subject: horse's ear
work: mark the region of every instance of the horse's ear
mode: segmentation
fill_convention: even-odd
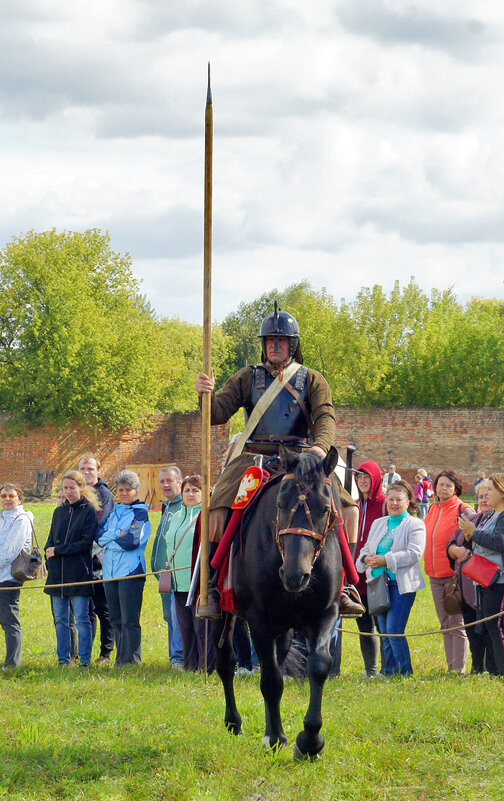
[[[334,470],[338,462],[338,450],[333,446],[331,446],[323,462],[325,475],[330,476]]]
[[[299,457],[298,453],[287,448],[285,445],[281,444],[280,447],[280,454],[282,463],[287,473],[289,473],[293,471],[297,462]]]

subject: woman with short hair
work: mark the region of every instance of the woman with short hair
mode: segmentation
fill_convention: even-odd
[[[356,563],[357,570],[362,573],[366,571],[367,582],[385,573],[390,599],[390,608],[382,614],[377,615],[379,630],[382,635],[403,635],[407,624],[417,591],[425,587],[420,561],[425,547],[425,524],[414,515],[417,511],[417,505],[412,487],[403,479],[390,485],[386,490],[387,516],[373,521],[367,541],[361,551]],[[388,637],[383,638],[384,670],[386,676],[412,674],[413,670],[407,637]]]
[[[459,517],[464,510],[466,515],[476,514],[471,506],[460,500],[462,489],[462,480],[453,470],[443,470],[435,478],[433,484],[435,498],[425,519],[426,533],[427,534],[424,564],[429,580],[436,611],[443,633],[444,646],[448,670],[464,674],[469,650],[468,638],[465,631],[462,613],[448,615],[444,606],[444,587],[451,582],[454,572],[446,551],[447,545],[454,535],[459,526]]]
[[[23,504],[24,497],[21,487],[11,483],[7,483],[0,487],[0,502],[2,509],[0,517],[0,623],[5,635],[6,651],[4,667],[17,667],[21,664],[22,636],[19,612],[20,587],[21,583],[15,580],[12,575],[12,564],[22,550],[30,551],[31,547],[33,524],[33,513],[24,511]]]
[[[104,548],[103,565],[103,574],[105,593],[115,637],[117,652],[115,666],[141,662],[141,632],[140,619],[146,570],[145,551],[151,532],[147,505],[139,500],[140,479],[134,471],[125,469],[119,472],[114,479],[118,501],[115,505],[98,537],[98,544]],[[107,581],[110,579],[124,579],[117,581]]]
[[[71,663],[70,607],[71,600],[79,637],[79,656],[81,666],[85,667],[90,665],[93,639],[89,613],[89,599],[93,592],[93,585],[85,583],[92,581],[91,549],[98,526],[97,513],[100,507],[98,499],[92,489],[88,487],[83,476],[77,470],[70,470],[63,476],[62,485],[66,500],[54,510],[48,539],[45,547],[48,575],[44,592],[51,596],[52,606],[56,631],[58,661],[63,667]]]

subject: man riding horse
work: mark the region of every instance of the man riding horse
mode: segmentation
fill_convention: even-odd
[[[229,378],[221,390],[214,395],[214,378],[201,373],[196,380],[196,388],[200,396],[204,393],[211,393],[211,425],[225,424],[242,406],[246,412],[247,424],[214,487],[210,503],[209,526],[210,553],[213,554],[223,534],[227,516],[235,497],[245,470],[252,465],[257,454],[264,454],[266,459],[278,456],[281,443],[296,451],[310,452],[323,460],[334,441],[336,430],[335,415],[330,388],[325,378],[317,371],[304,366],[300,345],[300,333],[298,323],[293,316],[279,309],[275,301],[275,310],[264,319],[259,336],[262,343],[261,364],[243,368]],[[198,616],[211,619],[220,617],[218,592],[211,581],[207,605],[199,607]],[[346,595],[342,595],[341,612],[354,616],[364,610]],[[340,487],[341,503],[348,509],[355,506],[353,499]]]

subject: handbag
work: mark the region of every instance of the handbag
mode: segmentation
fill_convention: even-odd
[[[35,541],[35,545],[30,551],[22,550],[14,560],[11,566],[11,574],[16,581],[23,583],[28,580],[43,579],[47,577],[47,571],[44,560],[38,542],[35,530],[32,521],[27,515],[31,525],[33,537]]]
[[[384,571],[378,576],[367,581],[367,593],[368,611],[370,616],[375,616],[383,614],[389,610],[391,605],[386,572]]]
[[[499,567],[496,563],[478,554],[473,554],[469,560],[465,562],[462,568],[462,572],[472,580],[486,588],[494,584],[500,576],[504,575],[504,570]]]
[[[159,577],[159,593],[164,594],[169,594],[172,590],[172,571],[169,567],[174,558],[176,553],[188,531],[190,530],[194,523],[194,521],[192,521],[183,533],[177,545],[173,550],[169,559],[166,563],[165,572],[160,572]]]
[[[459,574],[456,572],[444,586],[443,589],[443,603],[445,610],[449,615],[460,614],[462,611],[462,588]]]

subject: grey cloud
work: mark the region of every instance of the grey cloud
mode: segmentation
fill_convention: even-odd
[[[184,206],[180,206],[158,215],[146,215],[139,211],[137,215],[130,217],[125,215],[110,218],[99,225],[110,231],[114,244],[114,248],[122,252],[127,251],[135,258],[142,259],[162,258],[169,259],[183,259],[197,255],[202,251],[203,229],[202,212]]]
[[[170,99],[159,103],[148,103],[144,101],[106,104],[101,108],[97,117],[96,133],[99,138],[134,138],[144,136],[158,136],[179,139],[184,139],[202,136],[202,116],[197,118],[195,112],[191,115],[178,109]]]
[[[498,31],[473,18],[457,19],[454,15],[446,16],[432,14],[415,4],[405,4],[402,11],[392,11],[383,0],[362,0],[358,3],[353,0],[344,0],[337,5],[337,15],[343,28],[351,34],[370,38],[386,44],[418,44],[445,51],[461,59],[471,61],[481,49],[497,43],[501,38]]]
[[[203,210],[193,209],[181,205],[158,215],[139,215],[133,218],[123,216],[109,219],[96,226],[110,230],[116,250],[131,252],[132,258],[145,259],[161,258],[172,260],[188,259],[202,254],[203,246]],[[252,212],[244,214],[244,224],[236,225],[214,211],[213,230],[213,245],[214,253],[224,253],[237,250],[254,249],[277,242],[277,238],[272,236],[269,225],[263,229],[260,217]]]
[[[159,35],[187,29],[204,30],[210,33],[223,33],[228,38],[245,36],[254,37],[265,31],[269,33],[281,29],[285,16],[285,11],[281,8],[277,8],[274,3],[255,0],[242,0],[238,3],[234,0],[184,0],[180,2],[159,2],[159,0],[143,0],[138,4],[144,10],[134,35],[144,38],[158,37]],[[293,24],[297,19],[295,12],[291,12],[290,20]]]
[[[504,212],[497,212],[486,215],[477,212],[473,214],[450,211],[444,212],[438,208],[426,207],[422,201],[416,206],[406,204],[387,207],[383,205],[361,204],[352,216],[358,226],[372,225],[381,232],[396,233],[404,240],[418,244],[430,244],[459,245],[467,243],[479,243],[504,242]]]
[[[124,76],[116,58],[91,48],[78,49],[60,44],[57,49],[26,40],[14,40],[3,37],[0,41],[0,70],[3,78],[0,87],[0,102],[4,105],[5,114],[10,117],[26,116],[36,119],[43,119],[49,114],[72,105],[93,106],[112,98],[117,99],[124,95]]]

